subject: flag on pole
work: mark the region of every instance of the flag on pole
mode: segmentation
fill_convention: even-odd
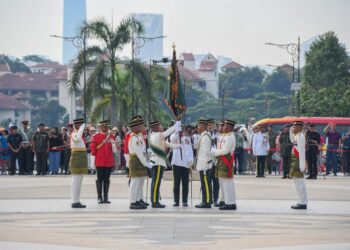
[[[166,88],[165,92],[164,101],[169,108],[172,112],[176,119],[181,119],[184,114],[185,114],[186,108],[186,107],[183,82],[181,78],[180,77],[178,69],[176,55],[175,44],[173,44],[173,54],[170,71],[169,74],[169,83]]]

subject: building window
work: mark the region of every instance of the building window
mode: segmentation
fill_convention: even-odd
[[[206,81],[202,80],[198,82],[198,86],[201,88],[206,88]]]

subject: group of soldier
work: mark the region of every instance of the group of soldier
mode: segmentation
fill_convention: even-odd
[[[199,136],[195,157],[193,157],[191,147],[187,151],[186,144],[187,138],[182,136],[182,130],[181,121],[176,121],[176,123],[165,131],[159,121],[149,122],[149,129],[147,133],[142,116],[136,115],[130,120],[129,125],[131,132],[125,142],[127,143],[130,193],[129,195],[130,209],[146,209],[150,204],[144,201],[144,183],[150,174],[152,178],[150,194],[151,208],[162,208],[166,206],[160,203],[160,188],[164,170],[171,164],[174,172],[174,207],[179,206],[180,182],[182,182],[182,206],[188,206],[189,174],[192,169],[199,171],[202,202],[194,207],[203,209],[209,208],[213,205],[221,210],[237,210],[234,178],[234,156],[236,141],[234,133],[235,122],[228,119],[219,123],[218,131],[219,136],[213,141],[208,126],[211,121],[204,119],[199,119],[197,125]],[[114,166],[113,153],[116,149],[114,136],[109,132],[109,121],[101,121],[100,126],[100,131],[92,136],[90,144],[91,154],[94,158],[97,174],[96,186],[98,203],[110,203],[108,196],[111,170]],[[72,177],[72,208],[82,208],[87,207],[80,203],[80,193],[83,177],[87,170],[86,148],[82,136],[85,125],[83,119],[77,119],[73,121],[74,129],[71,138],[71,154],[70,165]],[[297,120],[291,124],[290,139],[293,145],[292,152],[292,161],[290,175],[293,178],[298,196],[298,203],[290,208],[297,209],[307,209],[307,193],[303,173],[305,169],[305,138],[303,132],[303,122]],[[258,154],[259,148],[264,146],[264,140],[256,140],[254,154]],[[170,164],[167,153],[167,148],[172,148],[173,156]],[[258,139],[262,130],[256,134]]]

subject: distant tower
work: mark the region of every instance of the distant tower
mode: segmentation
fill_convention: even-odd
[[[163,36],[163,16],[164,15],[160,14],[140,13],[138,14],[133,14],[133,17],[144,25],[144,33],[139,36],[148,37],[156,37]],[[148,41],[139,51],[138,55],[135,57],[143,61],[148,61],[151,59],[158,60],[163,57],[163,38],[159,38],[161,39],[156,39],[152,41]]]
[[[77,31],[82,22],[86,20],[86,0],[64,0],[64,7],[63,30],[63,37],[73,37],[77,35]],[[63,41],[62,62],[65,64],[74,58],[78,54],[78,49],[69,41]]]

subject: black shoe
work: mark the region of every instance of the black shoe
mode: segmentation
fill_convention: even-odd
[[[97,198],[98,204],[103,204],[104,203],[102,197],[103,196],[98,196],[98,200]]]
[[[108,195],[110,183],[109,181],[105,181],[104,183],[103,181],[103,198],[104,196],[103,203],[111,204],[109,203],[111,203],[108,199]]]
[[[220,207],[220,203],[214,202],[214,207]]]
[[[139,201],[137,201],[136,204],[141,207],[145,209],[147,208],[147,205],[146,204]]]
[[[183,202],[182,205],[184,207],[188,207],[188,203],[187,202]]]
[[[86,205],[84,205],[79,202],[80,203],[74,203],[70,206],[73,208],[86,208]]]
[[[134,209],[137,210],[141,209],[145,209],[148,207],[142,206],[137,202],[135,203],[131,203],[130,205],[130,209]]]
[[[313,179],[313,176],[311,175],[306,178],[307,179]]]
[[[297,204],[290,207],[293,209],[307,209],[307,205],[300,204]]]
[[[329,175],[331,173],[328,172],[327,171],[325,175]]]
[[[156,203],[152,203],[152,208],[165,208],[165,205],[162,204],[158,202]]]
[[[264,178],[265,178],[265,175],[263,175],[259,177]]]
[[[197,208],[211,208],[211,204],[209,203],[201,203],[195,206]]]
[[[138,202],[142,205],[148,207],[149,205],[149,203],[144,202],[142,199]]]
[[[175,207],[179,207],[179,202],[176,202],[172,205]]]
[[[337,173],[334,173],[334,176],[337,176]]]
[[[225,205],[219,208],[219,210],[236,210],[237,208],[236,204],[231,204],[233,205]]]
[[[284,176],[280,179],[287,179],[287,176]]]
[[[311,178],[313,179],[317,179],[317,175],[316,175]]]

